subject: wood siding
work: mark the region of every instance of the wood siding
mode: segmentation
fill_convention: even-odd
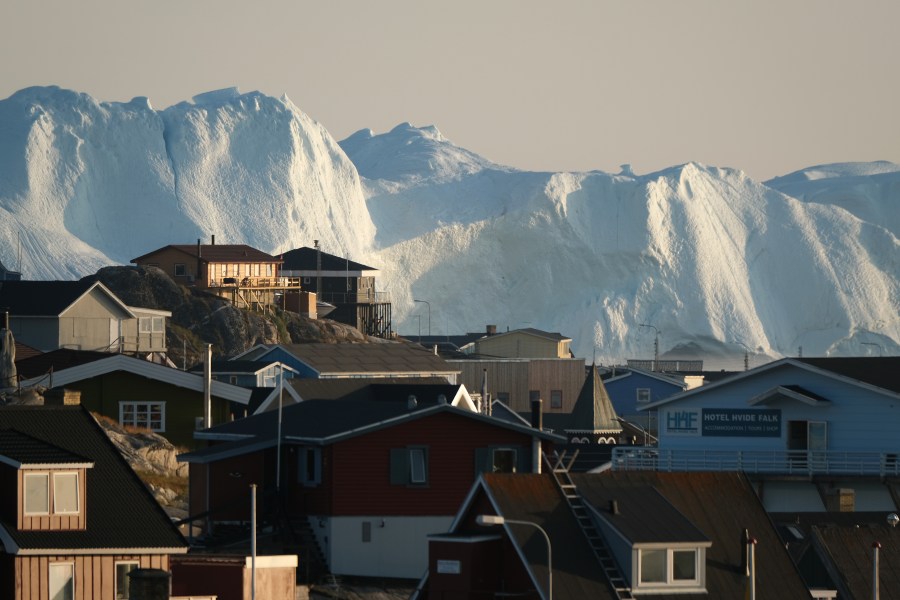
[[[510,358],[569,358],[568,341],[559,341],[519,332],[508,332],[500,335],[490,336],[475,341],[475,352],[483,355]]]
[[[49,530],[53,531],[72,530],[86,530],[86,498],[85,469],[61,469],[54,471],[26,470],[19,470],[17,480],[18,497],[17,504],[17,529],[22,530]],[[53,514],[54,494],[53,474],[77,472],[78,478],[79,512],[75,514]],[[24,482],[25,474],[49,474],[49,493],[48,500],[50,513],[45,515],[26,515],[24,503]]]
[[[162,554],[157,555],[141,555],[15,556],[13,568],[13,581],[0,582],[0,597],[18,600],[49,600],[49,566],[53,563],[65,563],[74,565],[75,592],[74,600],[115,600],[115,563],[119,561],[137,561],[140,568],[153,568],[169,571],[169,556]]]
[[[334,445],[331,469],[327,471],[329,478],[324,484],[331,486],[333,498],[332,514],[336,516],[365,515],[400,515],[415,516],[455,514],[474,481],[476,474],[476,449],[500,445],[520,446],[531,450],[531,436],[450,413],[442,413],[349,439]],[[428,482],[424,486],[390,485],[390,461],[391,449],[425,445],[428,452]]]
[[[532,360],[498,360],[494,361],[468,360],[449,360],[450,365],[461,370],[458,381],[474,392],[480,392],[485,368],[487,371],[487,384],[488,392],[492,399],[497,399],[502,392],[508,394],[510,409],[519,412],[530,412],[530,390],[537,390],[543,402],[543,412],[571,412],[587,377],[583,359],[534,359]],[[550,403],[552,390],[562,390],[562,407],[558,409],[551,408]]]

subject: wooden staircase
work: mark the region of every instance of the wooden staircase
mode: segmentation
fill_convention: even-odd
[[[544,454],[544,463],[550,470],[567,503],[585,535],[587,540],[593,551],[614,596],[618,600],[634,600],[631,589],[618,564],[596,527],[588,512],[589,511],[570,476],[569,471],[578,454],[577,449],[567,461],[566,452],[559,454],[555,452],[552,458]]]

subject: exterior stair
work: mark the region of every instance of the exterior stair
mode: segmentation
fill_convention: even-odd
[[[569,471],[578,454],[577,449],[567,461],[566,452],[560,454],[554,453],[552,459],[544,454],[544,462],[553,475],[557,484],[582,530],[598,561],[602,568],[603,573],[616,599],[621,600],[634,600],[631,589],[618,564],[593,522],[591,518],[586,505],[570,476]]]

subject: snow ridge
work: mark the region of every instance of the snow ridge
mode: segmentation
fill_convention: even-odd
[[[483,330],[487,323],[504,328],[535,327],[572,336],[575,355],[607,363],[652,355],[654,327],[660,332],[661,350],[674,357],[734,358],[750,350],[757,365],[767,356],[840,354],[898,353],[900,336],[900,242],[900,166],[889,163],[852,163],[813,167],[761,184],[739,171],[691,163],[640,176],[625,168],[618,174],[525,172],[493,163],[450,142],[434,127],[417,128],[406,122],[381,135],[364,129],[339,143],[288,100],[230,88],[207,93],[158,112],[141,96],[127,103],[103,103],[76,92],[46,87],[25,89],[0,102],[0,261],[15,269],[20,242],[25,277],[74,279],[171,243],[189,243],[215,235],[220,243],[246,243],[273,254],[319,240],[325,250],[380,268],[379,289],[391,293],[395,331],[413,335],[423,309],[412,298],[429,300],[434,335]]]

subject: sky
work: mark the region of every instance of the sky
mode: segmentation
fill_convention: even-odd
[[[435,126],[450,140],[497,163],[533,171],[617,171],[627,162],[638,175],[691,161],[740,169],[760,181],[810,166],[834,162],[885,160],[900,163],[900,34],[900,3],[895,0],[749,0],[729,2],[718,0],[455,0],[451,3],[402,0],[309,2],[301,0],[78,0],[5,0],[0,7],[0,99],[32,85],[56,85],[88,94],[100,101],[125,101],[145,95],[158,110],[205,92],[228,87],[287,97],[339,140],[364,127],[381,134],[402,122]]]

